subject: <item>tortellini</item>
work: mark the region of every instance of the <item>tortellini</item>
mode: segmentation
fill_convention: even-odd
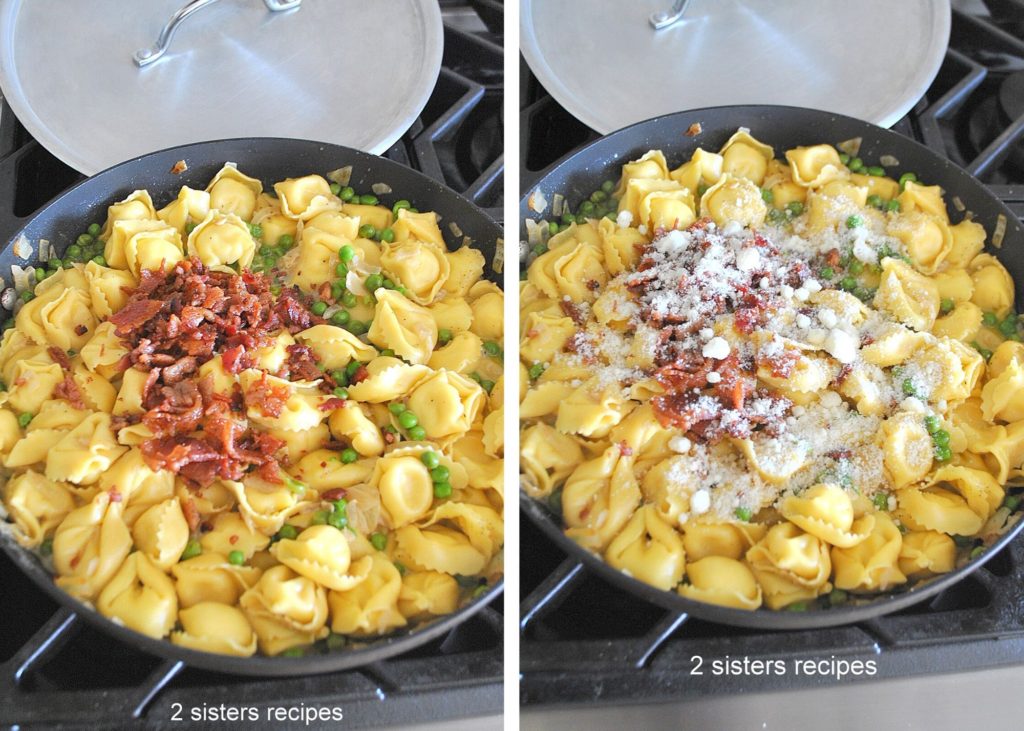
[[[1019,501],[1006,492],[1024,473],[1024,325],[1014,312],[1014,281],[995,253],[985,251],[986,230],[968,214],[950,216],[942,187],[888,171],[840,145],[808,144],[777,152],[755,132],[741,127],[716,152],[699,147],[680,162],[656,149],[632,160],[585,200],[554,198],[548,220],[531,221],[520,301],[518,390],[520,489],[560,516],[565,535],[629,576],[692,600],[749,610],[824,609],[845,601],[846,592],[879,595],[954,570],[1019,519]],[[504,446],[495,411],[458,443],[496,456]],[[481,374],[467,337],[435,364]]]

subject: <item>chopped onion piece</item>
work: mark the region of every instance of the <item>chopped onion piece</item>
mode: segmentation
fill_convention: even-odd
[[[530,248],[531,248],[541,243],[541,227],[538,222],[532,219],[526,219],[527,239]]]
[[[528,206],[533,212],[542,213],[547,209],[548,202],[542,191],[538,188],[531,193],[528,199]]]
[[[996,226],[993,233],[992,242],[993,246],[997,248],[1001,248],[1005,235],[1007,223],[1007,220],[1004,214],[1000,213],[997,218]]]
[[[528,242],[522,239],[519,243],[519,258],[520,262],[524,262],[528,259],[530,252],[531,248]]]
[[[27,259],[31,257],[33,253],[33,249],[30,243],[23,233],[15,241],[13,245],[13,253],[18,257],[22,259]]]
[[[0,295],[0,306],[7,310],[12,310],[15,304],[18,299],[18,295],[16,291],[13,287],[5,288]]]
[[[492,263],[492,268],[495,273],[501,274],[503,270],[504,260],[504,240],[500,238],[496,240],[494,257]]]
[[[19,295],[24,291],[32,289],[33,268],[29,266],[26,270],[16,264],[11,266],[12,277],[14,281],[14,288]]]
[[[346,287],[349,291],[358,296],[365,296],[370,294],[366,287],[362,278],[355,272],[349,271],[346,276]]]
[[[952,199],[952,203],[958,212],[963,212],[966,208],[959,196],[954,196]]]
[[[841,151],[844,152],[852,157],[856,157],[859,153],[863,141],[863,137],[856,137],[839,143],[835,146]]]
[[[969,210],[967,210],[964,215],[964,219],[962,220],[968,221],[973,220],[974,216],[974,215],[973,211]]]
[[[449,229],[454,237],[460,237],[464,235],[463,232],[456,222],[449,222]]]
[[[565,211],[565,197],[559,193],[553,195],[552,206],[552,216],[556,219],[560,218]]]
[[[45,239],[39,239],[39,257],[40,261],[45,262],[49,261],[53,256],[53,248],[49,240]]]
[[[335,304],[328,307],[321,316],[323,319],[328,320],[335,314],[343,309],[343,306],[339,304]]]
[[[347,186],[350,181],[352,172],[352,166],[348,165],[327,173],[326,177],[331,181],[343,186]]]
[[[374,183],[371,187],[372,192],[377,195],[384,195],[392,193],[392,187],[385,183]]]
[[[879,161],[880,165],[887,167],[897,166],[901,165],[900,164],[899,160],[895,157],[887,154],[880,156]]]

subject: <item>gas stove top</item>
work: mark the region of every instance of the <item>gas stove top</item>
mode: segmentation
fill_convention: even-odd
[[[894,615],[841,628],[778,633],[719,626],[649,605],[595,577],[524,518],[521,531],[521,692],[523,728],[541,728],[556,722],[562,728],[659,727],[663,724],[696,728],[800,728],[834,703],[856,710],[848,727],[835,712],[827,716],[841,727],[858,728],[877,710],[890,725],[903,720],[907,728],[952,728],[951,720],[980,712],[974,700],[958,708],[942,699],[943,673],[958,672],[959,699],[988,692],[993,682],[1008,691],[1011,678],[1024,678],[1024,545],[1017,541],[968,578],[930,601]],[[982,0],[954,3],[950,46],[938,75],[924,97],[893,129],[921,142],[976,175],[1024,219],[1024,0]],[[523,62],[520,93],[524,190],[557,160],[599,135],[572,117],[546,93]],[[794,674],[796,661],[813,660],[821,672]],[[912,706],[911,697],[928,692],[928,703]],[[763,704],[737,703],[738,692]],[[995,705],[990,712],[995,727],[1003,727]],[[851,685],[871,690],[854,695]],[[631,704],[620,713],[609,707]]]
[[[110,639],[39,591],[5,556],[0,553],[0,594],[5,611],[0,636],[0,728],[172,728],[194,718],[214,719],[241,707],[270,708],[339,708],[346,728],[405,727],[428,723],[430,728],[501,728],[503,645],[500,599],[442,637],[406,654],[346,672],[300,678],[258,679],[207,672],[148,655]],[[500,219],[503,181],[501,98],[503,90],[502,3],[494,0],[440,0],[446,28],[444,58],[438,82],[419,120],[385,155],[441,181]],[[56,159],[31,138],[5,104],[0,109],[0,230],[12,231],[50,199],[81,179],[81,175]],[[246,724],[246,728],[315,728],[299,723]]]

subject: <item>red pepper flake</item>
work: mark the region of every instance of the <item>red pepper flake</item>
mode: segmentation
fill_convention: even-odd
[[[632,456],[634,452],[628,443],[623,439],[618,445],[620,455],[625,456]]]
[[[74,329],[74,331],[77,335],[82,336],[88,332],[88,328],[82,324],[78,324]]]
[[[347,401],[343,399],[335,397],[332,397],[320,403],[318,407],[320,410],[327,411],[332,411],[337,409],[346,407]]]
[[[237,543],[239,539],[239,535],[233,534],[228,539],[229,543],[233,545]]]
[[[109,501],[112,503],[119,503],[123,501],[123,497],[119,490],[115,488],[108,489]]]
[[[79,554],[80,555],[76,555],[71,559],[70,564],[72,568],[76,568],[79,563],[80,563],[81,559],[81,555]]]

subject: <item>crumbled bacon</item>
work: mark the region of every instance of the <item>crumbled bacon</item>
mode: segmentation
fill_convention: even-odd
[[[345,498],[347,493],[345,488],[333,488],[320,494],[320,499],[328,501],[334,501]]]
[[[109,497],[109,501],[113,503],[117,503],[122,502],[123,496],[121,492],[115,488],[111,488],[108,492]]]
[[[201,516],[195,504],[193,499],[190,497],[180,501],[183,514],[189,527],[190,533],[195,533],[200,525]]]
[[[60,366],[64,371],[70,371],[72,367],[70,360],[66,352],[62,349],[55,346],[49,346],[47,351],[54,363]]]
[[[82,392],[71,373],[66,373],[63,381],[58,384],[53,391],[53,397],[60,399],[66,399],[74,409],[82,410],[86,409]]]
[[[575,303],[570,300],[562,298],[559,302],[560,307],[563,313],[573,321],[576,325],[582,327],[585,323],[586,319],[579,307]]]
[[[255,408],[265,416],[273,418],[279,417],[290,394],[288,387],[282,384],[274,384],[269,381],[265,372],[259,381],[254,381],[244,393],[244,400],[247,408]]]
[[[320,379],[323,375],[317,364],[315,354],[309,346],[298,344],[293,344],[286,347],[287,355],[286,366],[289,377],[293,380],[314,381]]]
[[[768,369],[771,375],[776,378],[788,378],[799,361],[801,357],[799,351],[792,349],[784,349],[776,355],[758,357],[758,364]]]
[[[630,445],[625,440],[619,441],[618,447],[619,451],[622,456],[633,456],[634,451]]]
[[[345,399],[334,397],[325,400],[318,405],[318,410],[328,411],[332,411],[339,408],[344,408],[347,402]]]
[[[74,331],[77,335],[82,336],[88,332],[88,328],[82,324],[78,324],[74,329]]]

